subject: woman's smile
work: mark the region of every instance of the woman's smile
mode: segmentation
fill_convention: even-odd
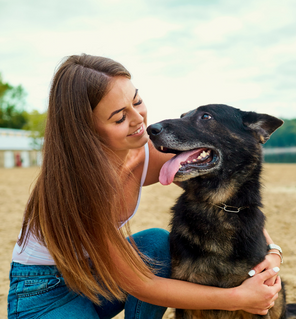
[[[145,145],[148,141],[149,137],[146,131],[147,111],[145,104],[138,93],[138,89],[135,88],[130,79],[122,77],[117,77],[112,80],[109,91],[93,110],[96,121],[97,130],[105,144],[123,158],[128,154],[129,150],[139,148]]]
[[[138,136],[142,134],[143,134],[144,130],[144,124],[142,124],[141,127],[131,134],[127,135],[130,136]]]

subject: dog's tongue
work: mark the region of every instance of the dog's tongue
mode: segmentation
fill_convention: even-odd
[[[159,178],[160,183],[163,185],[168,185],[172,183],[175,175],[179,169],[181,163],[186,161],[190,156],[196,153],[200,153],[199,151],[195,150],[191,151],[185,152],[177,155],[163,165],[160,171]]]

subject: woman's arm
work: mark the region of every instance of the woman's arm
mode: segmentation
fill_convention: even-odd
[[[266,239],[266,241],[267,245],[272,244],[274,243],[270,236],[269,235],[266,229],[264,229],[263,232]]]
[[[267,254],[264,261],[259,264],[256,266],[254,268],[255,273],[258,274],[265,270],[271,269],[275,267],[280,267],[281,262],[281,258],[279,255],[273,254]],[[272,244],[274,243],[270,236],[269,235],[266,229],[263,229],[266,240],[267,245]],[[266,285],[271,286],[275,284],[277,277],[276,275],[265,281],[265,283]],[[273,251],[278,251],[276,250],[270,250]]]
[[[125,262],[120,253],[114,246],[110,245],[110,252],[117,269],[121,275],[120,287],[128,293],[143,301],[157,305],[168,307],[186,309],[219,309],[232,311],[241,309],[251,313],[263,315],[267,313],[267,308],[273,305],[281,288],[279,276],[274,286],[268,286],[264,284],[267,279],[275,275],[275,271],[271,269],[246,280],[241,286],[233,288],[226,289],[201,285],[179,280],[161,278],[151,274],[150,278],[143,278],[143,275],[134,270]]]

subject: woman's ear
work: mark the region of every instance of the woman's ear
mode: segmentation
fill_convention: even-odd
[[[282,120],[267,114],[261,114],[254,112],[243,112],[243,117],[242,115],[243,123],[243,124],[254,132],[255,139],[256,137],[258,141],[258,142],[263,144],[267,142],[270,137],[270,135],[284,123]]]

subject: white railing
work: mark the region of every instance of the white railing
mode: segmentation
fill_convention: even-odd
[[[296,153],[296,146],[294,147],[281,147],[267,148],[263,148],[263,154],[266,155],[275,154],[292,153]]]

